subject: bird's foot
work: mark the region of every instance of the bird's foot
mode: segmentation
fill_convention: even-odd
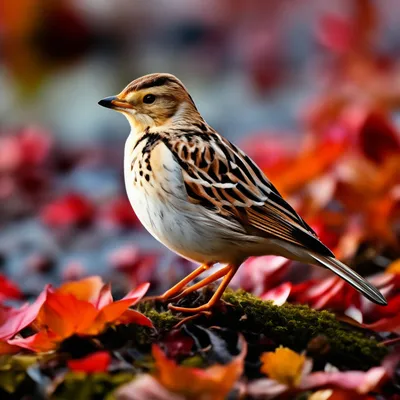
[[[208,303],[201,306],[193,308],[190,308],[175,306],[171,304],[168,304],[168,306],[169,310],[177,312],[186,313],[195,313],[193,314],[208,312],[206,313],[210,313],[209,309],[210,310],[212,308],[213,304],[209,305],[211,304]]]
[[[186,317],[180,320],[173,328],[176,329],[180,328],[180,327],[188,322],[198,318],[202,316],[206,316],[207,317],[211,316],[211,312],[209,311],[203,311],[187,317]]]
[[[160,302],[164,303],[168,301],[170,299],[167,297],[163,294],[164,295],[148,296],[144,297],[139,301],[139,305],[141,303],[152,301],[150,302]]]

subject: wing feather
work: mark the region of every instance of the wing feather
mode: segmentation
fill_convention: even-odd
[[[210,132],[206,134],[197,132],[173,135],[164,141],[172,152],[182,168],[184,181],[188,197],[191,202],[207,208],[225,218],[234,218],[247,230],[249,234],[280,239],[302,247],[306,247],[320,255],[333,256],[332,252],[320,242],[316,234],[308,225],[282,197],[265,175],[247,155],[230,142],[223,138],[210,128]]]

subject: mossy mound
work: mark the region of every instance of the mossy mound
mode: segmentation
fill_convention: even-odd
[[[379,344],[372,332],[358,329],[337,320],[333,314],[327,311],[317,311],[306,306],[286,303],[282,306],[274,306],[272,302],[264,301],[242,290],[237,291],[227,290],[223,296],[221,305],[215,308],[211,316],[198,318],[192,322],[208,327],[213,325],[241,332],[244,336],[257,334],[262,335],[280,345],[286,346],[299,352],[309,349],[313,339],[323,338],[323,357],[325,362],[329,362],[341,369],[352,369],[365,370],[380,363],[382,359],[387,353],[387,349]],[[149,302],[145,302],[140,305],[139,309],[153,321],[158,338],[170,331],[180,320],[183,315],[173,314],[167,310],[164,304]],[[195,294],[179,301],[179,305],[189,307],[195,307],[207,301],[210,296],[209,288],[200,294]],[[137,340],[143,344],[152,342],[155,338],[153,333],[149,330],[139,330]]]

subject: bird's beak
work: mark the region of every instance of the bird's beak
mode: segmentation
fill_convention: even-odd
[[[124,100],[122,100],[116,96],[109,96],[99,101],[98,104],[104,107],[117,110],[130,109],[134,108],[129,103]]]

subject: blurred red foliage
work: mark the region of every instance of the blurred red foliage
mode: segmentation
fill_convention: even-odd
[[[93,220],[95,208],[93,204],[88,199],[81,195],[73,193],[71,193],[45,206],[41,213],[41,217],[44,223],[54,227],[71,227],[88,224]]]
[[[24,296],[19,288],[19,287],[5,276],[1,274],[0,275],[0,303],[4,302],[5,300],[12,299],[20,299]]]
[[[105,351],[98,351],[80,359],[72,360],[68,360],[67,365],[70,370],[76,372],[80,372],[91,373],[102,372],[106,372],[111,362],[111,356],[109,352]]]

